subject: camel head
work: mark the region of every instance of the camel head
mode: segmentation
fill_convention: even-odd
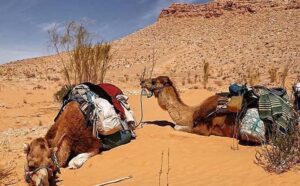
[[[49,185],[49,181],[53,178],[55,173],[58,169],[55,165],[52,159],[55,150],[50,148],[47,142],[44,138],[38,138],[33,140],[30,144],[24,144],[24,152],[27,156],[26,157],[26,161],[24,169],[25,169],[25,176],[26,182],[30,185],[35,186],[47,186]]]
[[[169,77],[167,76],[157,76],[159,77],[146,79],[141,80],[140,84],[142,88],[144,88],[151,93],[155,93],[153,94],[157,97],[159,93],[163,88],[168,86],[172,86],[173,84]]]

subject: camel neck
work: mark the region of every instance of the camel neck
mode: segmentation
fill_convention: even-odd
[[[186,107],[186,106],[182,101],[179,96],[175,87],[171,86],[167,87],[165,87],[160,93],[158,97],[158,102],[161,107],[166,110],[168,110],[169,107],[175,107],[173,106],[180,107]]]

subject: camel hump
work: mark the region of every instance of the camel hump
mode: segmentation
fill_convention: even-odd
[[[214,95],[207,98],[207,99],[203,101],[199,107],[198,106],[195,112],[193,117],[194,119],[194,121],[201,120],[205,119],[207,116],[216,111],[218,105],[218,101],[220,98],[220,96],[218,95]]]

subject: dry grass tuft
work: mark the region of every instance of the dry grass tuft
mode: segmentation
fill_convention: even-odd
[[[15,173],[14,168],[15,170],[15,164],[14,166],[13,162],[8,162],[4,164],[2,163],[0,163],[0,185],[8,185],[15,184],[17,181],[15,175],[16,177]]]
[[[277,130],[272,131],[272,135],[271,135],[269,140],[269,144],[263,145],[261,149],[256,152],[255,163],[263,167],[266,171],[271,172],[277,173],[277,174],[285,172],[293,168],[297,168],[300,162],[300,131],[297,125],[291,129],[288,134],[284,134]]]
[[[205,61],[204,63],[203,70],[203,85],[206,90],[207,86],[209,75],[209,63]]]
[[[244,79],[243,81],[251,85],[251,86],[256,85],[260,82],[260,74],[259,69],[255,68],[248,67],[250,68],[247,69],[247,75],[246,75],[242,78]]]
[[[277,81],[278,69],[273,67],[274,68],[269,69],[269,72],[268,70],[270,77],[270,82],[273,83]]]
[[[285,85],[286,79],[289,73],[289,71],[291,67],[291,63],[288,62],[284,67],[281,77],[281,86],[284,87],[285,87]]]
[[[63,86],[62,86],[60,90],[57,91],[54,95],[54,100],[58,102],[62,103],[64,96],[75,86],[71,86],[65,85]]]

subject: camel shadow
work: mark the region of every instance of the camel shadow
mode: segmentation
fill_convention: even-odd
[[[169,126],[173,128],[175,127],[175,124],[171,122],[164,120],[157,120],[153,121],[145,121],[141,124],[144,125],[156,125],[162,127]],[[238,144],[244,146],[260,146],[261,144],[253,142],[247,141],[239,140]]]
[[[162,127],[169,126],[173,128],[175,127],[175,124],[171,122],[164,120],[157,120],[153,121],[145,121],[144,120],[143,125],[147,125],[147,124],[160,126]]]
[[[241,140],[239,140],[239,145],[246,146],[261,146],[261,144],[256,142],[247,141]]]

